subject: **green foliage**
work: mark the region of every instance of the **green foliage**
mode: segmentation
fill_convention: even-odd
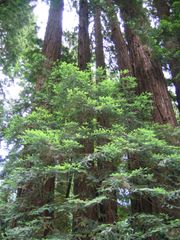
[[[83,218],[80,225],[86,226],[88,234],[94,231],[96,239],[145,239],[151,235],[161,238],[175,234],[178,223],[167,217],[167,221],[160,216],[148,215],[133,216],[137,222],[129,217],[129,202],[132,194],[160,198],[160,205],[172,208],[176,207],[177,189],[179,185],[178,174],[179,155],[180,149],[177,143],[179,137],[178,133],[179,129],[168,130],[170,126],[151,125],[148,121],[151,111],[150,95],[144,93],[138,97],[135,93],[135,79],[130,77],[120,78],[111,75],[97,84],[94,80],[95,73],[87,70],[83,72],[73,65],[64,63],[56,63],[41,95],[41,101],[47,103],[43,106],[35,108],[24,116],[16,115],[12,117],[7,128],[4,133],[8,141],[14,144],[6,168],[7,175],[2,187],[2,192],[6,193],[7,204],[12,203],[9,207],[0,210],[4,224],[3,231],[9,238],[24,239],[42,239],[42,234],[37,231],[45,226],[41,214],[47,209],[55,212],[54,227],[53,234],[46,239],[71,239],[72,214],[79,210],[83,211],[87,208],[98,205],[110,198],[114,190],[119,191],[119,212],[123,214],[123,219],[119,215],[119,222],[113,225],[101,225]],[[33,183],[34,188],[40,189],[46,177],[56,175],[58,187],[56,187],[54,203],[39,207],[34,205],[28,212],[28,202],[21,202],[16,195],[16,189],[24,187],[28,183]],[[97,186],[97,197],[81,199],[73,195],[71,185],[68,196],[66,196],[69,186],[75,177],[83,174],[88,180],[89,186]],[[128,157],[138,156],[139,165],[132,169],[128,167]],[[89,153],[84,152],[84,143],[93,143],[93,151]],[[109,162],[114,168],[113,172],[98,166],[108,166]],[[10,226],[15,218],[18,225],[12,230]],[[163,178],[167,170],[169,174],[160,185],[159,178]],[[169,184],[175,177],[177,181],[175,186]],[[146,227],[148,231],[142,231],[145,221],[147,221]],[[63,213],[62,223],[57,224]],[[94,164],[94,172],[90,171],[92,164]],[[140,224],[133,226],[131,222]],[[17,208],[23,209],[20,213]],[[3,197],[2,198],[2,206],[4,206]]]
[[[29,4],[29,1],[20,1],[8,0],[1,4],[0,11],[0,31],[1,47],[0,51],[1,55],[0,65],[3,66],[3,71],[7,74],[13,77],[17,74],[20,66],[18,66],[22,60],[23,56],[27,50],[31,47],[36,44],[36,40],[34,23],[32,13],[32,8]]]
[[[167,4],[169,8],[169,12],[168,13],[167,11],[165,15],[160,16],[159,23],[152,29],[150,31],[151,46],[153,47],[155,56],[159,58],[166,69],[166,65],[173,61],[173,65],[175,64],[179,65],[179,45],[178,47],[179,37],[178,33],[180,30],[180,19],[179,12],[180,6],[178,1],[167,1]],[[156,13],[157,11],[154,5],[154,1],[147,1],[150,6],[148,7],[151,11],[151,15],[152,19],[157,18]],[[178,79],[178,76],[175,77]]]

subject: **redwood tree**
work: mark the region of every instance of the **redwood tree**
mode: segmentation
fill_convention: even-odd
[[[79,21],[78,44],[78,66],[80,70],[86,70],[88,65],[91,59],[89,33],[88,29],[89,23],[89,13],[88,4],[87,0],[79,0]],[[79,209],[74,212],[73,217],[73,225],[74,239],[87,239],[91,239],[88,234],[89,234],[86,229],[90,228],[91,221],[96,221],[98,218],[98,213],[97,206],[91,206],[81,210]],[[81,173],[75,175],[74,184],[74,194],[78,196],[80,200],[92,199],[96,197],[96,187],[88,178],[88,174],[94,174],[94,167],[92,162],[91,162],[87,173]],[[79,153],[82,157],[89,154],[93,153],[94,145],[93,141],[89,140],[90,139],[80,140],[82,147]],[[81,120],[78,121],[82,125],[87,121],[85,116],[79,116]],[[84,221],[86,223],[84,226]]]
[[[134,20],[134,24],[141,23],[142,25],[146,23],[146,17],[144,13],[143,14],[142,2],[120,1],[115,2],[120,6],[121,12],[124,22],[125,31],[126,37],[128,44],[128,48],[132,66],[132,74],[136,77],[138,86],[137,87],[137,93],[139,94],[145,92],[151,93],[153,106],[152,120],[157,123],[162,124],[170,123],[173,127],[177,124],[171,101],[170,97],[168,93],[167,87],[160,63],[153,56],[152,50],[146,43],[141,40],[141,36],[138,35],[136,29],[132,23]],[[140,195],[137,193],[133,193],[131,201],[131,209],[133,214],[140,213],[146,213],[150,214],[162,212],[162,207],[160,203],[155,197],[149,196]],[[140,162],[141,156],[137,154],[130,155],[129,156],[129,169],[132,170],[141,168],[144,164]],[[155,239],[153,236],[147,239]]]
[[[107,0],[107,6],[108,6],[106,11],[107,11],[109,23],[111,31],[111,34],[112,40],[115,46],[116,54],[117,58],[117,62],[119,70],[124,71],[122,70],[127,70],[129,71],[129,75],[131,75],[132,71],[131,63],[128,51],[127,45],[124,38],[123,34],[120,28],[120,24],[118,20],[117,13],[116,15],[115,9],[113,5],[113,1],[111,0]]]
[[[50,6],[48,20],[44,39],[42,52],[45,57],[45,61],[43,63],[42,70],[41,74],[37,77],[36,88],[37,91],[41,90],[45,81],[47,77],[46,72],[47,69],[51,70],[50,69],[53,63],[54,62],[60,59],[61,54],[62,42],[62,24],[63,14],[64,0],[51,0],[50,2]]]
[[[51,0],[50,4],[49,15],[46,30],[43,46],[42,52],[45,57],[43,64],[43,71],[46,68],[50,69],[55,61],[60,59],[61,52],[62,34],[62,19],[64,0]],[[31,205],[31,207],[42,207],[53,202],[54,197],[55,181],[55,177],[52,173],[50,177],[49,174],[40,174],[38,184],[32,180],[28,181],[25,185],[18,188],[17,194],[17,198],[21,206],[24,202],[24,198],[28,209]],[[44,146],[39,153],[37,153],[44,166],[51,166],[54,164],[54,160],[52,152],[50,151]],[[46,223],[42,234],[45,236],[52,231],[51,221],[49,221],[53,219],[53,212],[46,209],[43,213],[44,219],[48,219],[49,224]],[[37,76],[36,89],[37,93],[38,92],[43,90],[44,83],[46,82],[48,76],[42,72]],[[25,154],[33,154],[31,150],[25,149]]]
[[[95,38],[95,50],[96,60],[95,58],[97,68],[101,66],[102,70],[105,69],[105,60],[104,55],[103,40],[102,29],[101,12],[103,8],[102,8],[101,4],[95,3],[94,4],[93,8],[94,16]],[[101,223],[109,224],[113,224],[117,219],[117,202],[116,191],[112,191],[111,194],[107,200],[103,200],[99,205],[99,216],[98,221]],[[102,183],[105,178],[109,177],[116,169],[113,162],[109,161],[105,161],[103,162],[99,161],[98,164],[98,172],[97,177],[99,180],[99,187],[100,189]],[[107,117],[105,113],[100,112],[97,116],[97,120],[100,128],[101,127],[107,129],[111,127]],[[96,144],[100,146],[101,146],[107,143],[107,139],[101,138]],[[105,75],[105,71],[104,73],[103,71],[100,77],[99,75],[97,80],[98,82],[102,81]]]
[[[96,68],[101,67],[103,70],[105,67],[105,60],[104,56],[103,41],[102,29],[101,18],[101,11],[100,6],[96,5],[94,7],[93,13],[94,11],[94,22],[95,40],[95,48],[96,64]]]
[[[129,52],[131,58],[133,75],[137,78],[138,87],[137,91],[140,93],[144,92],[148,92],[152,94],[153,108],[153,113],[152,117],[155,122],[162,124],[168,123],[174,126],[177,124],[170,97],[168,92],[167,87],[160,63],[153,56],[152,50],[150,48],[147,44],[143,43],[141,39],[131,25],[130,20],[137,21],[137,17],[142,25],[144,21],[145,21],[143,17],[139,17],[142,12],[142,8],[141,3],[134,2],[132,5],[130,1],[117,1],[118,3],[120,2],[121,12],[125,22],[125,29]]]

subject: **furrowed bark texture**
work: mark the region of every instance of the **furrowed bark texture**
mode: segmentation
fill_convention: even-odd
[[[170,69],[172,74],[172,80],[175,87],[176,95],[177,106],[180,114],[180,61],[178,57],[175,56],[178,56],[174,54],[169,60],[168,63],[170,65]],[[168,0],[154,0],[153,3],[157,11],[157,14],[160,20],[167,19],[171,16],[171,7]],[[180,49],[180,39],[178,35],[179,34],[165,38],[164,44],[165,48],[173,50],[177,50]]]
[[[48,21],[47,25],[46,30],[43,47],[43,53],[46,57],[48,60],[53,62],[59,59],[60,59],[61,54],[62,36],[62,26],[63,8],[64,4],[63,0],[51,0],[50,8],[49,13]]]
[[[90,61],[91,57],[90,50],[90,44],[88,28],[89,24],[88,13],[88,5],[87,0],[80,0],[79,11],[79,24],[78,43],[78,65],[80,69],[81,70],[85,70],[87,67],[87,65]]]
[[[176,120],[171,101],[169,94],[167,90],[167,86],[160,65],[157,61],[150,59],[151,53],[147,46],[143,45],[139,37],[133,33],[132,29],[128,28],[126,32],[127,34],[127,38],[129,43],[130,55],[132,60],[133,66],[133,71],[134,75],[138,80],[138,93],[147,92],[152,93],[153,109],[153,115],[152,115],[154,122],[161,123],[159,124],[164,124],[168,123],[174,126],[176,125]]]
[[[132,65],[133,75],[137,78],[138,82],[138,90],[137,88],[138,93],[147,92],[152,93],[153,106],[154,108],[152,117],[155,122],[162,124],[168,123],[174,126],[177,124],[170,97],[168,92],[167,87],[161,66],[157,60],[153,59],[151,49],[147,45],[143,44],[140,38],[131,27],[128,23],[130,19],[136,19],[136,13],[135,9],[131,7],[130,1],[124,1],[124,5],[121,9],[123,17],[126,23],[125,26],[126,36],[127,38]]]

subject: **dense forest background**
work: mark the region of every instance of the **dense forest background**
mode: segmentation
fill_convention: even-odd
[[[39,39],[37,34],[38,30],[33,11],[37,0],[0,0],[0,68],[1,72],[0,87],[0,141],[8,144],[8,153],[6,157],[0,157],[0,162],[5,163],[1,172],[0,191],[0,239],[13,240],[41,239],[72,240],[178,240],[180,235],[180,131],[179,124],[180,102],[180,63],[179,59],[180,29],[180,1],[173,0],[49,0],[49,13],[44,40]],[[78,24],[72,32],[63,30],[63,11],[76,11]],[[17,78],[22,90],[18,99],[9,102],[5,89],[12,84]]]

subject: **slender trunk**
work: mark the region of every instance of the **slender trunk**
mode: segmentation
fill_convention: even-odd
[[[73,235],[74,233],[73,239],[76,240],[91,240],[93,239],[92,235],[93,229],[96,225],[97,220],[98,222],[99,210],[97,203],[96,205],[90,206],[80,209],[75,210],[73,214]],[[77,173],[74,178],[74,195],[79,197],[78,198],[85,201],[86,200],[92,200],[97,197],[97,184],[93,182],[92,178],[93,179],[96,178],[96,174],[97,170],[96,167],[92,161],[90,161],[87,168],[86,169],[87,173]],[[81,140],[81,144],[83,147],[80,152],[79,155],[80,158],[84,158],[93,153],[94,149],[94,145],[93,142],[88,139],[86,140]]]
[[[90,49],[90,44],[88,28],[89,24],[88,13],[88,5],[87,0],[80,0],[79,11],[79,24],[78,43],[78,65],[81,70],[85,70],[87,68],[87,64],[89,63],[91,58]]]
[[[46,58],[44,65],[44,69],[46,66],[49,70],[55,61],[60,59],[61,54],[62,40],[62,24],[63,14],[64,0],[51,0],[50,5],[48,20],[47,24],[46,29],[43,47],[43,53]],[[41,204],[40,202],[40,206],[42,206],[53,202],[54,198],[55,182],[55,176],[48,176],[44,178],[43,179],[43,183],[41,187],[41,191],[43,195],[43,198]],[[45,81],[44,77],[42,74],[37,80],[36,86],[36,90],[41,90],[42,87]],[[54,215],[54,213],[47,210],[45,210],[43,214],[48,220],[48,221],[53,219]],[[52,225],[46,225],[48,226],[44,228],[44,236],[47,236],[52,230]],[[54,161],[50,155],[46,162],[46,158],[43,158],[42,161],[49,165],[53,165]]]
[[[172,75],[172,80],[175,87],[176,95],[177,106],[180,114],[180,111],[180,69],[180,61],[178,57],[174,54],[173,55],[169,60],[168,63],[169,64]],[[153,0],[153,3],[157,11],[157,16],[158,16],[160,20],[167,19],[171,16],[171,6],[170,6],[168,1],[166,0]],[[178,39],[178,35],[172,37],[171,35],[170,37],[165,39],[164,44],[165,48],[172,50],[172,51],[180,49],[180,40]]]
[[[94,21],[95,37],[95,48],[96,64],[96,68],[101,67],[103,70],[105,67],[105,63],[103,47],[103,37],[102,33],[101,18],[101,12],[99,7],[97,5],[94,10]]]
[[[128,51],[127,45],[124,38],[120,28],[120,26],[116,13],[114,9],[113,2],[112,0],[107,0],[108,6],[109,7],[108,14],[109,21],[111,32],[111,34],[112,40],[115,46],[117,57],[117,62],[119,69],[119,70],[123,71],[124,70],[128,70],[130,75],[131,75],[132,71],[131,63]]]
[[[98,219],[99,223],[104,224],[114,224],[117,220],[118,216],[117,215],[117,199],[116,190],[114,190],[109,193],[108,199],[102,201],[99,205],[99,214]],[[106,179],[113,173],[117,171],[117,167],[115,165],[113,161],[101,161],[101,159],[98,163],[98,168],[99,184],[100,188],[102,183],[105,179]],[[102,120],[105,119],[105,115],[104,117],[102,113],[102,116],[99,116],[98,121],[102,128],[108,128],[109,124],[110,123],[106,124],[108,122],[107,119],[107,117],[105,121]],[[107,144],[107,140],[105,139],[100,139],[97,143],[98,145],[102,145]]]

